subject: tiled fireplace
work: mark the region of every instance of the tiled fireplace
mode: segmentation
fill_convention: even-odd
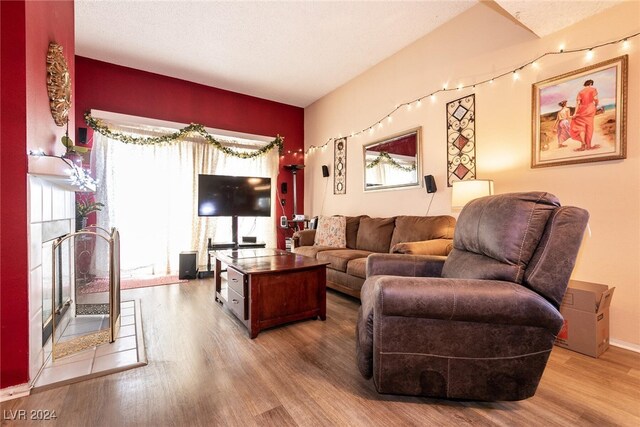
[[[75,193],[39,176],[29,175],[28,179],[29,203],[29,323],[29,352],[30,356],[29,371],[31,381],[33,381],[45,362],[46,351],[43,345],[43,326],[51,312],[51,300],[52,260],[51,245],[53,240],[60,236],[74,231],[75,219]],[[62,291],[62,303],[69,301],[71,294],[70,285],[73,279],[73,270],[71,263],[70,249],[67,247],[60,256],[61,266]],[[60,293],[55,299],[60,300]]]

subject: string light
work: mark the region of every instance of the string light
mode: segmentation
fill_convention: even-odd
[[[594,49],[606,46],[622,43],[622,49],[628,49],[630,44],[629,40],[640,35],[640,31],[620,39],[604,42],[594,46],[572,49],[566,49],[564,44],[560,45],[558,51],[549,51],[542,54],[534,59],[511,70],[481,81],[475,82],[466,86],[459,84],[455,90],[461,90],[465,88],[475,88],[486,83],[493,84],[496,80],[511,74],[514,81],[519,79],[519,71],[530,65],[534,68],[540,68],[539,61],[544,58],[551,55],[585,52],[588,60],[594,57]],[[388,122],[392,122],[392,115],[403,106],[407,106],[407,110],[411,111],[411,105],[414,101],[417,107],[421,106],[421,99],[429,97],[434,104],[438,92],[449,92],[454,89],[448,89],[448,83],[444,83],[441,89],[435,91],[427,95],[422,96],[412,101],[398,105],[381,119],[357,132],[352,132],[350,137],[358,136],[368,131],[370,135],[374,134],[376,123],[379,129],[383,127],[382,121],[387,118]],[[325,143],[319,146],[312,145],[304,152],[307,153],[318,148],[325,148],[332,142],[339,138],[331,137]]]
[[[59,156],[47,154],[41,149],[36,150],[29,150],[28,155],[36,157],[48,157],[60,159],[71,168],[67,171],[72,185],[80,188],[81,191],[86,190],[94,191],[98,181],[90,175],[90,171],[75,164],[62,156]]]

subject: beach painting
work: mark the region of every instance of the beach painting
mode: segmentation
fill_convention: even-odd
[[[621,159],[626,158],[626,115],[627,69],[628,56],[626,55],[532,84],[532,155],[531,164],[532,168]]]

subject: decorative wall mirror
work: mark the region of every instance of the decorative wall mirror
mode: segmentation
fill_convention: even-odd
[[[364,146],[364,191],[370,191],[388,189],[395,189],[421,186],[421,169],[420,152],[421,128],[419,127]]]

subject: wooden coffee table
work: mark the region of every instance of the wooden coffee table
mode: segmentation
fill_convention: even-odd
[[[326,319],[326,264],[311,258],[277,249],[244,249],[236,250],[213,251],[212,255],[215,260],[214,272],[216,288],[216,301],[220,302],[232,312],[247,328],[251,338],[255,338],[261,330],[294,321],[319,317],[322,321]],[[227,265],[227,288],[222,287],[221,271],[223,263]]]

